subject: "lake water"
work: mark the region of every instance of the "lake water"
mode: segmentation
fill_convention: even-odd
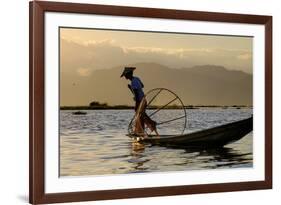
[[[135,143],[127,136],[127,128],[130,121],[134,114],[134,110],[92,110],[86,111],[88,115],[73,115],[71,111],[62,110],[60,113],[60,176],[76,176],[95,175],[136,173],[153,172],[180,171],[206,169],[239,168],[253,167],[252,143],[253,139],[252,132],[240,140],[219,149],[205,150],[178,149],[158,146],[146,145]],[[186,111],[188,120],[186,132],[191,132],[208,128],[250,117],[252,114],[252,109],[246,108],[237,109],[233,108],[224,109],[220,108],[201,108],[199,109],[187,109]],[[184,122],[176,121],[173,126],[165,124],[161,129],[162,134],[169,132],[178,132],[178,128],[182,128]],[[165,116],[171,117],[178,114],[179,110],[165,110],[161,117],[165,118]]]

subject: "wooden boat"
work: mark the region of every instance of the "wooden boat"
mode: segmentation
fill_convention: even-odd
[[[86,115],[87,113],[88,112],[79,111],[75,111],[77,112],[72,112],[73,115]]]
[[[242,138],[247,134],[252,131],[253,127],[253,117],[234,122],[196,132],[176,136],[168,135],[158,136],[152,135],[147,137],[143,137],[134,135],[129,136],[141,143],[149,143],[155,145],[173,146],[182,147],[222,147],[227,144],[231,143],[238,140]]]

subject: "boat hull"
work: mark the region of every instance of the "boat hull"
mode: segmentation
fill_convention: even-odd
[[[150,136],[145,138],[138,136],[129,136],[141,143],[148,143],[158,145],[172,146],[183,147],[222,147],[225,145],[233,142],[239,140],[252,131],[253,127],[253,117],[250,118],[230,123],[200,131],[195,132],[177,136],[168,135],[160,136],[161,137],[155,136]]]

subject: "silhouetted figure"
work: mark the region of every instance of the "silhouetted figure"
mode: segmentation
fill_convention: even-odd
[[[147,106],[147,102],[144,95],[143,88],[144,86],[139,77],[133,76],[133,71],[137,68],[133,67],[125,67],[121,77],[125,76],[126,79],[131,81],[131,84],[128,84],[128,87],[130,90],[134,95],[135,104],[136,120],[136,124],[134,129],[134,133],[140,135],[145,135],[144,129],[146,125],[152,132],[154,131],[158,136],[158,133],[156,127],[156,122],[151,119],[146,113],[145,110]]]

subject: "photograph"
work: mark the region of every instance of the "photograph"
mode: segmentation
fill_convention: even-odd
[[[30,101],[29,106],[29,202],[34,204],[134,198],[255,190],[272,189],[272,16],[247,14],[184,10],[60,2],[32,1],[29,5],[29,97]]]
[[[96,176],[174,172],[189,172],[201,170],[228,169],[248,169],[254,167],[253,142],[253,36],[222,35],[191,33],[125,30],[60,26],[58,30],[59,34],[59,168],[59,177]]]

